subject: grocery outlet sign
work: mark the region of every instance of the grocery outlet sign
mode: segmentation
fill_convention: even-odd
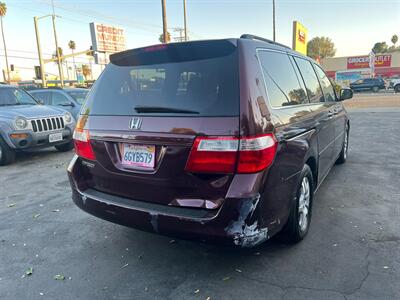
[[[121,51],[126,50],[126,44],[125,31],[123,28],[117,27],[110,25],[101,24],[92,22],[90,24],[90,28],[92,43],[93,51],[112,53]]]
[[[370,68],[369,64],[370,58],[369,56],[359,56],[357,57],[349,57],[347,60],[347,69],[357,69]],[[384,67],[390,67],[391,65],[391,54],[388,54],[384,55],[376,55],[375,58],[375,68]]]

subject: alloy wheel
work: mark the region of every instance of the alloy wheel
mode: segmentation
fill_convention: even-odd
[[[298,212],[299,216],[298,217],[300,230],[303,232],[307,229],[309,220],[309,216],[310,196],[310,183],[308,178],[307,176],[303,178],[300,189],[300,192],[298,204]]]
[[[344,139],[343,154],[343,155],[345,159],[347,158],[348,146],[348,130],[346,125],[346,127]]]

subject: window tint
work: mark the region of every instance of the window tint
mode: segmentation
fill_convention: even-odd
[[[58,92],[52,92],[52,105],[61,105],[65,104],[70,103],[70,102],[66,96]]]
[[[40,101],[44,104],[46,105],[50,105],[51,104],[50,97],[50,92],[31,92],[34,98]]]
[[[314,70],[310,62],[307,60],[300,58],[296,57],[294,58],[300,70],[304,80],[306,87],[307,92],[311,103],[325,102],[324,101],[324,99],[319,82]]]
[[[94,86],[82,110],[92,115],[163,115],[220,116],[237,116],[239,112],[239,86],[237,56],[236,51],[227,55],[203,59],[197,59],[200,49],[180,49],[182,55],[176,62],[172,54],[169,62],[164,62],[167,58],[166,54],[161,50],[155,53],[149,52],[145,58],[143,53],[124,60],[122,65],[110,63]],[[205,52],[212,56],[212,47]],[[150,64],[153,58],[155,62],[161,61],[162,63]],[[181,61],[181,57],[188,59],[192,58],[192,60]],[[141,60],[146,64],[141,64]]]
[[[306,92],[301,82],[301,78],[298,77],[288,55],[283,53],[267,51],[259,51],[258,54],[262,68],[266,84],[267,92],[270,103],[274,107],[278,107],[308,103]]]
[[[314,64],[318,77],[319,77],[322,88],[323,93],[325,98],[325,101],[335,101],[336,99],[334,89],[330,81],[323,70],[317,65]]]
[[[6,87],[4,88],[0,88],[0,106],[25,105],[37,105],[38,103],[26,92],[20,89],[14,88],[10,88]]]

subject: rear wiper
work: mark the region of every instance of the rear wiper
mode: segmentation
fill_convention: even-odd
[[[192,114],[199,114],[199,112],[197,111],[183,109],[175,108],[162,107],[154,106],[138,106],[134,108],[136,112],[141,113],[173,113]]]

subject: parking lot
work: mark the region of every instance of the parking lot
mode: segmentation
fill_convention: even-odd
[[[317,193],[314,205],[312,225],[308,236],[302,243],[290,246],[275,238],[254,249],[242,249],[178,240],[143,232],[102,221],[83,212],[72,204],[65,168],[74,153],[59,153],[51,148],[33,153],[20,154],[14,164],[0,169],[0,299],[240,299],[400,299],[400,133],[400,108],[385,107],[373,108],[369,105],[353,105],[355,101],[363,102],[358,95],[346,105],[351,108],[351,127],[349,159],[346,164],[334,167]],[[395,98],[399,102],[398,96],[386,96]]]

